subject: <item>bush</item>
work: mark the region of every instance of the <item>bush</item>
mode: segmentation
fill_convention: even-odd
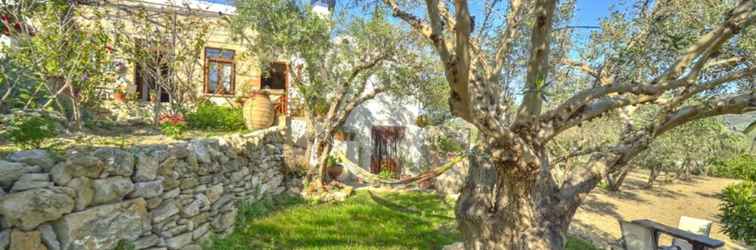
[[[720,212],[721,222],[724,228],[724,231],[730,238],[744,241],[749,245],[756,246],[756,182],[751,181],[747,181],[742,183],[726,187],[723,191],[721,197]]]
[[[186,129],[186,123],[182,115],[176,114],[178,115],[162,115],[160,118],[160,126],[161,132],[165,135],[173,138],[177,138],[181,136]]]
[[[13,143],[27,149],[40,148],[45,140],[52,138],[58,135],[55,120],[39,115],[41,116],[16,116],[8,121],[8,127],[5,136]]]
[[[748,180],[752,181],[756,181],[756,156],[744,154],[729,159],[724,161],[713,163],[712,175],[714,176],[732,178]]]
[[[199,104],[196,111],[187,115],[186,120],[190,128],[204,130],[233,131],[237,131],[245,129],[244,121],[241,109],[237,108],[220,106],[208,102],[204,102]]]

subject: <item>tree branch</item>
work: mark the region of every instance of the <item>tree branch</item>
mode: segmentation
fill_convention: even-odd
[[[550,51],[549,45],[550,35],[552,28],[552,21],[556,4],[556,0],[537,0],[535,6],[535,22],[531,37],[530,54],[528,62],[525,86],[525,95],[519,110],[517,120],[526,119],[539,115],[541,113],[542,99],[542,89],[545,84],[549,67],[548,58]]]

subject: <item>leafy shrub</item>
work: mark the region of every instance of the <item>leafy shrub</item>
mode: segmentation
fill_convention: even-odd
[[[186,120],[190,128],[196,129],[207,130],[232,131],[236,131],[245,129],[244,121],[241,109],[216,105],[209,102],[204,102],[199,104],[196,111],[187,115]]]
[[[460,152],[464,150],[464,146],[463,145],[452,138],[444,136],[443,136],[439,138],[438,145],[439,149],[443,152],[452,153],[456,152]]]
[[[160,126],[161,132],[165,135],[173,138],[177,138],[181,136],[186,129],[186,123],[184,119],[179,113],[175,115],[162,115],[160,118]]]
[[[713,163],[712,175],[714,176],[732,178],[748,180],[752,181],[756,181],[756,156],[745,154],[744,154],[719,162]]]
[[[721,197],[720,212],[721,222],[724,226],[724,232],[733,239],[746,241],[746,244],[756,246],[756,182],[751,181],[747,181],[742,183],[726,187],[723,191]]]
[[[41,116],[16,116],[8,121],[8,127],[5,135],[12,143],[28,149],[35,148],[40,148],[45,140],[57,136],[58,134],[56,127],[55,121],[49,118],[39,115]]]

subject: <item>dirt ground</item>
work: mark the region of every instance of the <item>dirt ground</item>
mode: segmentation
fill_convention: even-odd
[[[644,189],[648,172],[638,172],[630,174],[625,182],[622,191],[617,193],[611,193],[598,189],[589,195],[584,203],[578,211],[572,223],[571,231],[581,237],[592,241],[598,246],[609,249],[620,238],[620,229],[617,220],[649,219],[667,225],[676,226],[681,215],[710,220],[714,222],[710,237],[725,241],[725,249],[749,249],[741,242],[734,241],[722,233],[721,225],[717,217],[719,201],[716,196],[725,186],[738,182],[737,180],[707,177],[693,177],[692,181],[686,182],[678,181],[657,184],[651,189]],[[661,240],[661,245],[669,245],[671,238],[664,236]]]

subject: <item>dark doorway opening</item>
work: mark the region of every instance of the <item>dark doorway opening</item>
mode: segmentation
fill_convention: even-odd
[[[389,171],[397,179],[401,173],[402,168],[399,156],[400,144],[404,138],[405,128],[397,126],[374,126],[371,130],[371,135],[373,147],[371,158],[370,171],[375,174],[379,174],[383,171]]]

